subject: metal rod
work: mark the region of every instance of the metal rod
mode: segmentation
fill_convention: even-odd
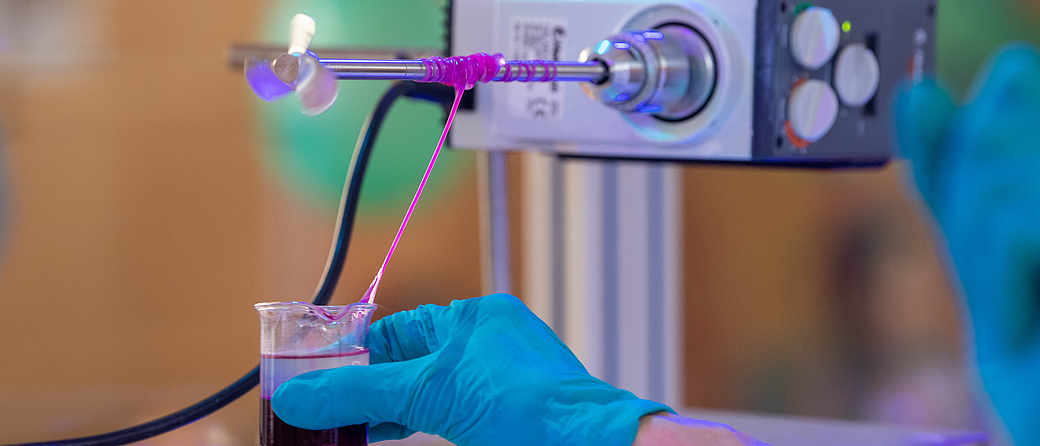
[[[318,59],[322,64],[340,80],[420,80],[426,75],[426,68],[420,60],[372,60],[350,59]]]
[[[484,294],[501,293],[512,294],[511,278],[508,186],[506,154],[498,150],[478,153],[478,176],[481,216],[483,282]]]
[[[420,80],[426,75],[426,68],[421,60],[372,60],[350,59],[319,59],[322,64],[340,80]],[[608,70],[605,65],[595,61],[584,62],[554,61],[556,76],[551,80],[558,81],[575,81],[600,82],[608,76]],[[534,79],[543,77],[545,68],[541,65],[535,65],[530,77]],[[513,73],[520,72],[522,61],[507,61],[506,64]],[[492,81],[498,81],[502,79],[508,70],[503,66]]]
[[[591,61],[587,62],[555,62],[556,75],[554,80],[569,81],[584,81],[598,83],[604,81],[609,75],[609,69],[606,65],[598,61]]]

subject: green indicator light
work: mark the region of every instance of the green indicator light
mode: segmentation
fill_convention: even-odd
[[[846,21],[842,23],[842,28],[843,32],[847,33],[851,31],[851,23],[848,21]]]

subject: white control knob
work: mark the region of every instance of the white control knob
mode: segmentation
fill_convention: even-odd
[[[797,16],[791,28],[790,47],[795,61],[804,68],[811,70],[816,70],[824,66],[834,55],[838,46],[840,35],[840,25],[829,9],[818,7],[809,7]]]
[[[838,99],[833,89],[825,82],[816,79],[806,81],[800,84],[793,90],[788,105],[788,119],[794,134],[808,143],[816,142],[828,132],[835,122],[838,112]]]
[[[835,89],[843,104],[852,107],[862,107],[873,98],[877,91],[880,78],[880,69],[878,61],[874,53],[863,44],[852,44],[845,47],[840,54],[835,65],[834,82]]]

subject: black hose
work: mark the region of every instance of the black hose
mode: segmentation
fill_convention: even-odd
[[[435,102],[444,106],[452,102],[446,91],[451,88],[437,84],[419,84],[412,82],[401,82],[393,85],[382,97],[363,125],[347,174],[336,227],[336,237],[324,272],[313,300],[314,305],[324,305],[328,303],[339,280],[346,257],[365,171],[374,145],[384,119],[394,102],[402,96]],[[259,383],[259,365],[236,382],[201,401],[184,409],[142,424],[117,431],[92,436],[44,442],[16,444],[11,446],[117,446],[147,439],[189,424],[222,408],[251,390]]]

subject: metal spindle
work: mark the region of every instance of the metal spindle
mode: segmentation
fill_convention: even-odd
[[[385,60],[319,59],[322,64],[340,80],[420,80],[426,75],[426,68],[421,60]],[[601,82],[608,76],[608,68],[603,64],[595,61],[583,62],[555,61],[550,63],[554,66],[556,74],[553,81],[570,81]],[[539,64],[533,66],[534,71],[530,77],[536,79],[544,77],[546,66]],[[523,61],[506,61],[508,69],[515,73],[522,69]],[[502,80],[508,70],[504,65],[492,81]]]

